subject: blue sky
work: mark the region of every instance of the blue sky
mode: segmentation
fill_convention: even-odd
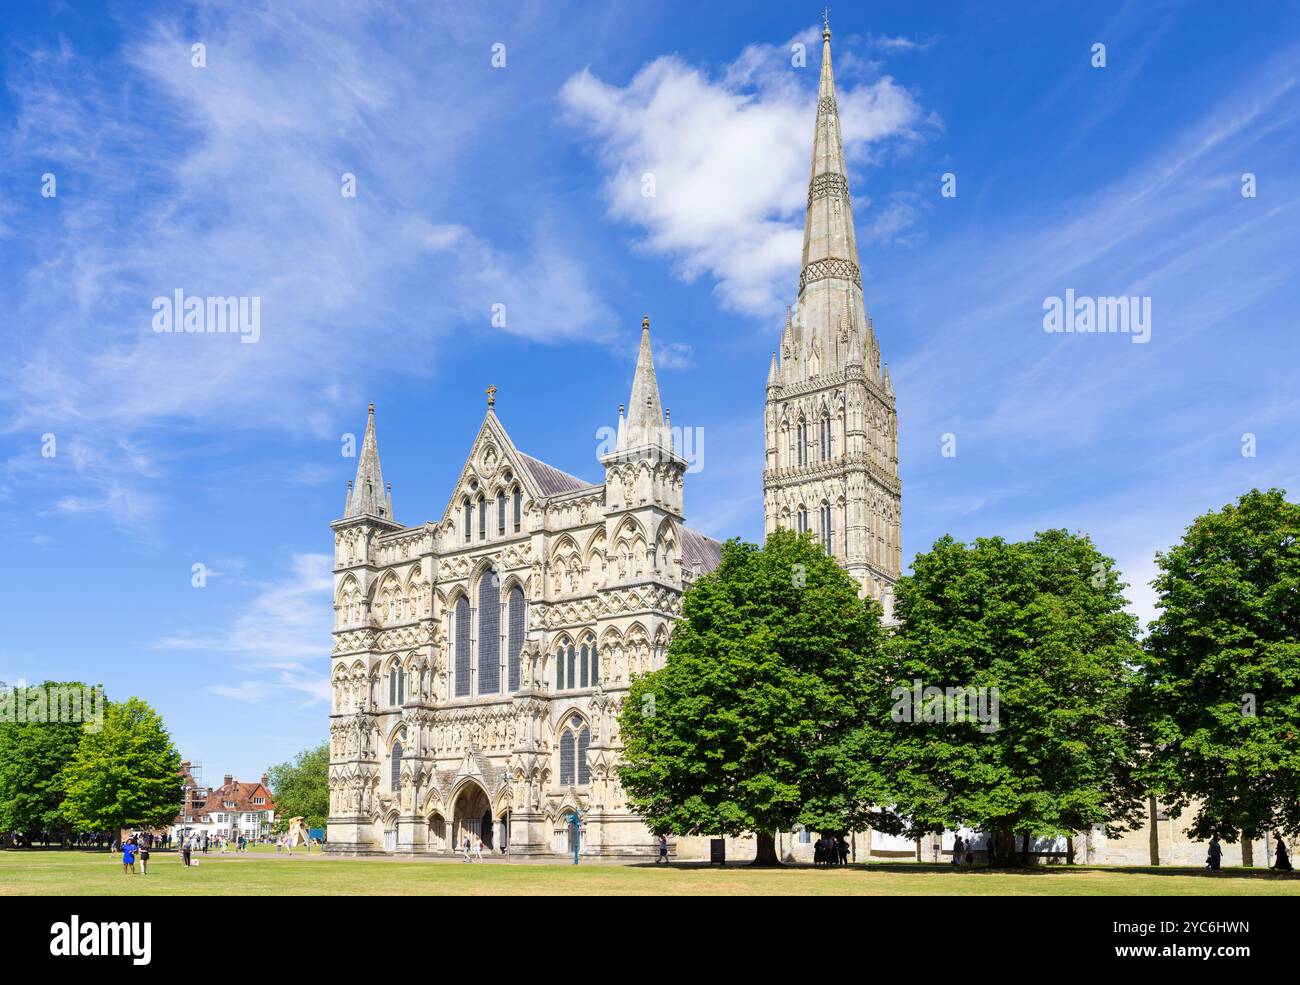
[[[5,358],[0,365],[0,595],[5,604],[0,680],[87,679],[160,708],[181,748],[211,775],[251,775],[326,737],[331,531],[356,461],[342,456],[342,434],[361,434],[370,400],[399,521],[438,519],[495,383],[499,415],[520,449],[595,481],[597,434],[627,397],[642,313],[651,315],[663,398],[677,424],[704,428],[704,469],[686,482],[687,522],[719,538],[761,536],[762,397],[768,362],[795,291],[817,83],[819,7],[784,4],[358,4],[278,1],[273,4],[6,4],[0,15],[0,282]],[[1300,489],[1297,313],[1300,309],[1300,23],[1294,3],[911,4],[844,5],[830,16],[867,304],[898,392],[905,561],[943,534],[1024,536],[1053,525],[1085,530],[1125,571],[1135,612],[1151,617],[1152,557],[1195,516],[1259,485]],[[261,297],[261,339],[153,333],[151,302],[174,292]],[[1152,336],[1045,334],[1042,301],[1065,293],[1150,297]],[[956,198],[939,195],[944,172],[957,175]],[[342,173],[356,174],[356,198],[340,195]],[[792,44],[809,44],[806,67],[792,65]],[[193,564],[208,566],[206,588],[191,587]],[[1242,173],[1256,175],[1257,197],[1242,197]],[[1106,67],[1091,67],[1093,44],[1106,44]],[[206,45],[206,67],[192,66],[192,44]],[[956,458],[941,455],[944,434],[956,436]]]

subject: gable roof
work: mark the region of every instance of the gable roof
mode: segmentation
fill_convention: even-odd
[[[536,485],[544,496],[552,496],[575,491],[585,488],[595,488],[595,484],[586,481],[556,468],[540,460],[516,450],[518,456],[523,466],[527,468]]]
[[[703,573],[708,573],[716,568],[721,559],[722,543],[687,527],[682,527],[682,562],[684,566],[692,566],[698,563]]]

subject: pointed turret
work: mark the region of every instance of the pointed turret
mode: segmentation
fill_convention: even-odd
[[[811,347],[820,340],[824,357],[820,367],[823,372],[841,368],[835,363],[848,354],[839,344],[850,327],[864,321],[861,281],[844,150],[837,107],[830,47],[831,33],[828,24],[823,31],[823,51],[799,286],[799,311],[806,344]],[[846,326],[840,313],[848,311]]]
[[[345,509],[345,518],[369,515],[392,520],[391,486],[385,488],[382,475],[375,433],[374,406],[372,402],[369,407],[368,422],[358,463],[356,478],[350,490]]]
[[[668,446],[665,442],[665,427],[658,386],[653,361],[648,316],[644,316],[642,324],[642,335],[625,425],[620,434],[620,449],[650,445]]]
[[[768,380],[768,387],[779,386],[779,373],[777,355],[773,351],[771,358]]]

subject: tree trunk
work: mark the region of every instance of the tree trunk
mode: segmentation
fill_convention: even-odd
[[[1160,863],[1159,848],[1159,836],[1157,820],[1157,803],[1154,795],[1150,795],[1148,799],[1148,808],[1150,823],[1149,839],[1150,865],[1159,867]]]
[[[751,864],[755,866],[780,866],[781,863],[777,854],[774,835],[770,833],[756,833],[756,856]]]
[[[1066,856],[1066,864],[1071,865],[1075,864],[1075,839],[1073,834],[1067,836]]]
[[[1253,842],[1243,831],[1242,838],[1242,863],[1244,867],[1254,867],[1253,848]]]
[[[1030,841],[1029,836],[1027,833],[1022,836],[1021,859],[1021,865],[1027,867],[1029,864],[1029,859]]]
[[[991,840],[993,852],[990,858],[990,864],[999,867],[1015,867],[1017,863],[1017,857],[1014,834],[1008,827],[997,830],[991,834]]]

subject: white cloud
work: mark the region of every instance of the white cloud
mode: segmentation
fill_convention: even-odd
[[[672,370],[689,368],[694,365],[694,349],[691,345],[681,342],[666,342],[655,345],[653,358],[656,368]]]
[[[672,258],[681,279],[712,278],[721,304],[736,311],[764,315],[779,312],[797,274],[813,127],[819,46],[807,43],[816,32],[806,32],[791,40],[806,43],[810,63],[800,70],[791,66],[789,45],[751,45],[714,80],[676,57],[663,56],[642,67],[626,86],[610,85],[585,69],[568,79],[560,95],[573,123],[584,132],[606,174],[605,188],[610,216],[641,228],[643,249]],[[869,161],[873,146],[890,139],[916,139],[927,122],[915,97],[887,75],[869,84],[837,89],[846,154],[857,165]],[[894,235],[909,224],[906,203],[893,204],[886,220],[872,216],[866,196],[857,196],[858,223],[877,224],[881,235]]]
[[[255,585],[256,594],[232,620],[225,631],[205,636],[175,634],[159,639],[154,648],[170,652],[183,663],[186,652],[223,655],[222,665],[237,667],[250,675],[233,684],[221,683],[210,685],[211,692],[238,701],[258,701],[287,694],[304,694],[309,701],[328,701],[330,690],[327,676],[312,669],[325,666],[331,642],[332,557],[313,553],[293,555],[286,575],[278,580]],[[202,666],[209,669],[213,661],[204,656]]]

